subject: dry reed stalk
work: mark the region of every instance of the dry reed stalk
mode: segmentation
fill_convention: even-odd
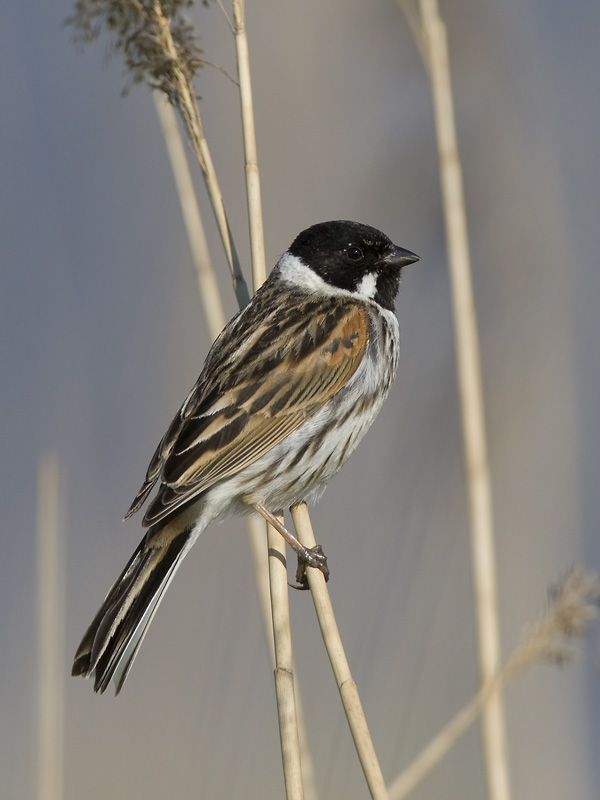
[[[171,63],[176,83],[174,94],[178,98],[177,107],[181,115],[201,168],[232,276],[238,303],[243,308],[249,301],[249,294],[243,278],[239,261],[225,212],[223,198],[208,144],[205,138],[197,101],[191,80],[179,66],[178,53],[173,40],[168,19],[164,16],[160,3],[156,0],[154,11],[160,26],[162,40],[165,52]]]
[[[279,534],[267,523],[267,534],[269,545],[269,572],[271,609],[273,621],[275,659],[275,682],[282,756],[287,800],[303,798],[303,790],[296,708],[295,701],[293,664],[291,654],[291,634],[285,551],[285,543]],[[254,117],[248,44],[245,23],[245,0],[232,0],[233,14],[233,31],[235,40],[238,70],[245,159],[247,198],[249,220],[254,292],[265,281],[266,273],[262,209]]]
[[[364,773],[371,796],[377,800],[387,800],[388,794],[369,731],[356,685],[352,677],[339,632],[323,574],[318,569],[308,569],[307,575],[319,624],[359,759]],[[304,546],[308,548],[314,547],[316,543],[306,504],[302,503],[291,508],[294,524],[298,537]]]
[[[253,563],[259,602],[272,665],[275,667],[275,654],[274,649],[269,572],[269,567],[267,553],[267,541],[265,535],[265,523],[263,519],[257,516],[251,516],[246,519],[249,536],[249,542]]]
[[[274,650],[270,584],[269,577],[269,561],[266,555],[264,522],[259,518],[255,516],[248,518],[247,523],[249,534],[249,539],[253,560],[260,606],[265,626],[265,631],[272,663],[275,670],[275,654]],[[300,689],[295,681],[297,729],[305,800],[317,800],[318,796],[312,756],[309,746],[303,712],[303,708]]]
[[[185,227],[190,247],[199,296],[204,312],[210,337],[214,341],[226,324],[226,320],[217,280],[211,261],[202,220],[174,110],[166,98],[157,92],[152,92],[169,157],[179,199]]]
[[[297,682],[295,682],[296,709],[298,734],[304,793],[305,800],[318,800],[318,795],[312,755],[309,745],[303,710],[303,704],[300,690]]]
[[[38,800],[62,800],[64,789],[64,627],[65,608],[64,585],[64,487],[58,458],[55,453],[49,453],[40,458],[38,466],[37,491],[37,523],[38,651],[39,710],[38,719]]]
[[[257,152],[248,45],[245,23],[245,0],[233,0],[234,31],[238,68],[243,134],[245,154],[246,182],[249,219],[254,292],[266,279],[264,240],[261,196]]]
[[[550,589],[548,606],[544,614],[523,639],[500,670],[480,688],[479,692],[451,719],[391,785],[389,790],[391,800],[403,800],[441,760],[457,740],[484,710],[491,697],[501,692],[508,681],[535,663],[546,660],[561,664],[573,658],[573,651],[565,642],[583,635],[585,625],[596,616],[600,592],[597,576],[575,567],[554,587]]]
[[[499,623],[491,491],[484,418],[483,395],[477,327],[474,304],[461,166],[459,160],[445,25],[439,15],[437,0],[419,0],[421,23],[432,89],[445,222],[449,257],[455,339],[469,505],[472,562],[478,639],[478,656],[481,687],[491,683],[500,663]],[[482,735],[489,800],[510,800],[511,796],[503,700],[499,689],[493,689],[482,713]]]
[[[285,541],[272,526],[268,525],[269,570],[273,635],[275,654],[275,668],[274,672],[284,778],[287,800],[304,800],[295,699],[291,630],[289,620],[289,605]]]

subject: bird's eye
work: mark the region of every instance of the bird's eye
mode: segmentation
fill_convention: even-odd
[[[347,255],[352,261],[357,261],[363,258],[363,251],[359,247],[355,246],[350,246],[347,250]]]

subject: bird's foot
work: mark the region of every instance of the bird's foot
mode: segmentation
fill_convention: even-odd
[[[309,588],[307,573],[307,567],[312,567],[320,570],[323,574],[326,582],[328,581],[330,573],[327,562],[327,558],[323,552],[322,546],[317,544],[312,548],[308,549],[303,553],[298,553],[298,563],[296,573],[296,581],[298,585],[292,587],[301,590],[308,590]]]

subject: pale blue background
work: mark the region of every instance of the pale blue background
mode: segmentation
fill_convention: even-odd
[[[188,247],[151,93],[143,86],[120,98],[125,79],[119,61],[106,62],[103,43],[78,55],[61,23],[71,4],[25,2],[6,6],[0,31],[0,250],[1,456],[0,595],[0,794],[8,800],[34,796],[36,760],[35,479],[38,456],[49,448],[57,450],[68,476],[66,660],[140,536],[139,520],[120,523],[165,426],[197,376],[209,343],[197,302]],[[404,19],[393,2],[309,2],[249,3],[248,16],[269,264],[273,263],[299,230],[320,219],[348,218],[374,224],[423,259],[406,273],[398,306],[403,348],[398,382],[374,429],[313,514],[332,567],[331,595],[386,778],[391,779],[474,691],[477,679],[463,475],[446,262],[430,94],[424,70]],[[482,352],[497,530],[503,649],[507,654],[543,602],[548,584],[575,561],[600,566],[600,426],[597,419],[600,378],[600,201],[599,8],[595,3],[460,2],[447,8],[460,147],[464,168]],[[272,680],[241,523],[235,520],[209,529],[186,562],[158,614],[121,697],[93,696],[91,684],[66,677],[66,798],[275,798],[283,794]],[[540,665],[512,684],[507,693],[508,730],[515,799],[595,800],[600,794],[600,728],[599,643],[597,631],[588,638],[580,663],[563,671]],[[308,595],[291,594],[295,654],[322,799],[366,797]],[[202,113],[241,255],[249,265],[237,90],[220,72],[206,68],[198,81]],[[415,793],[415,798],[481,799],[485,791],[476,727]],[[232,40],[217,6],[195,12],[207,58],[235,71]],[[197,181],[228,314],[236,310],[209,207]]]

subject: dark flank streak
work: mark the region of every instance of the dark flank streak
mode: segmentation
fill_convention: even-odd
[[[373,403],[373,398],[371,394],[362,396],[355,407],[355,411],[360,415],[366,412]]]
[[[338,459],[338,465],[340,465],[344,463],[346,456],[347,451],[349,447],[351,439],[351,437],[349,437],[346,441],[343,448],[340,456]]]
[[[322,463],[319,469],[314,473],[312,477],[312,481],[316,482],[320,479],[324,472],[327,465],[331,459],[333,455],[333,450]]]
[[[288,464],[288,469],[291,470],[297,466],[304,457],[307,451],[310,446],[311,442],[309,441],[304,444],[297,452],[293,460]]]
[[[335,420],[336,424],[340,427],[343,427],[350,418],[354,416],[357,408],[353,407],[346,411],[346,413],[341,417]]]
[[[328,434],[337,424],[333,419],[329,425],[323,427],[319,433],[313,438],[310,444],[310,455],[316,455],[321,447],[324,441]]]

